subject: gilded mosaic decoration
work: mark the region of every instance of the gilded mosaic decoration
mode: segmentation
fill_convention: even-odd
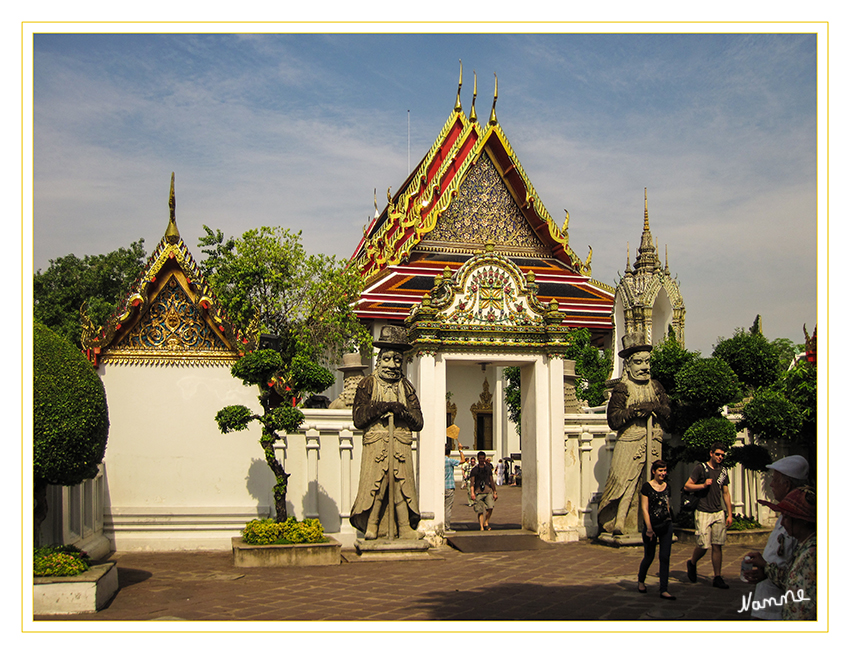
[[[562,356],[570,340],[570,328],[563,323],[564,315],[553,298],[546,306],[539,301],[533,273],[526,275],[506,256],[494,252],[494,245],[488,242],[484,251],[471,258],[453,274],[448,268],[436,279],[433,291],[424,297],[422,303],[413,307],[406,321],[409,326],[409,337],[413,348],[412,355],[431,355],[438,351],[470,351],[493,350],[518,352],[542,351],[551,357]]]
[[[139,323],[117,349],[165,349],[174,351],[197,350],[223,350],[227,349],[200,315],[199,308],[191,303],[177,280],[172,276],[152,304],[148,313],[143,321]]]
[[[457,196],[444,214],[439,219],[436,226],[427,236],[428,241],[475,243],[482,244],[491,241],[499,244],[500,248],[519,248],[545,251],[545,247],[533,231],[519,209],[494,165],[487,155],[483,154],[460,187]]]
[[[501,266],[489,265],[477,269],[470,275],[462,296],[457,299],[455,305],[449,310],[444,319],[446,323],[465,324],[478,323],[496,325],[526,325],[543,323],[542,315],[530,313],[527,304],[519,295],[518,283],[509,272]]]

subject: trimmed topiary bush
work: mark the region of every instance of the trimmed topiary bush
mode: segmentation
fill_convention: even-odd
[[[731,449],[736,439],[736,428],[728,419],[721,417],[713,417],[700,420],[689,427],[682,437],[683,442],[688,451],[690,460],[705,460],[708,456],[709,450],[714,443],[721,443],[727,446],[727,450]]]
[[[676,394],[680,400],[690,403],[694,403],[718,408],[740,399],[738,380],[732,368],[722,359],[712,358],[698,358],[685,363],[675,375]]]
[[[803,417],[798,407],[793,403],[782,393],[772,389],[766,388],[757,390],[751,401],[745,404],[742,412],[743,416],[738,429],[748,428],[761,441],[776,439],[791,441],[797,439],[802,428],[803,422]]]
[[[104,386],[90,362],[70,343],[39,323],[34,323],[33,465],[35,498],[34,525],[37,543],[40,525],[47,513],[46,491],[48,484],[72,486],[94,477],[104,456],[109,428],[108,411]]]

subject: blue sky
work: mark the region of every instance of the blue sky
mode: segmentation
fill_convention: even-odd
[[[79,256],[110,251],[143,237],[149,252],[166,230],[169,175],[176,173],[178,227],[197,257],[203,223],[233,236],[260,225],[280,225],[302,231],[307,250],[349,257],[373,211],[373,189],[383,209],[387,187],[396,190],[408,173],[408,110],[410,118],[410,164],[414,166],[430,147],[455,104],[459,59],[464,63],[463,106],[469,113],[474,69],[478,75],[477,112],[489,116],[495,71],[499,80],[498,119],[546,207],[559,224],[570,210],[570,243],[581,259],[593,247],[593,277],[614,286],[625,265],[627,242],[633,258],[643,224],[643,187],[648,188],[651,229],[679,279],[687,308],[686,345],[709,355],[716,338],[748,326],[761,313],[766,336],[802,342],[802,326],[817,323],[817,38],[811,34],[670,34],[244,34],[169,35],[43,34],[34,38],[34,189],[33,270],[47,267],[49,260],[73,252]]]

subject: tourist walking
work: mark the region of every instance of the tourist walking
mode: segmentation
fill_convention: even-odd
[[[708,462],[695,466],[684,486],[684,490],[691,492],[699,492],[700,496],[695,513],[696,540],[697,544],[687,564],[687,578],[694,584],[697,580],[697,563],[705,554],[710,546],[712,551],[711,559],[714,573],[713,586],[717,588],[728,589],[729,587],[721,576],[722,562],[722,548],[726,538],[726,530],[732,523],[733,518],[728,473],[723,464],[727,447],[719,442],[711,446]]]
[[[651,480],[644,483],[640,490],[640,501],[641,513],[644,525],[642,536],[644,548],[644,557],[639,566],[638,581],[638,591],[646,594],[647,588],[645,582],[648,570],[654,558],[657,546],[659,546],[659,564],[660,598],[668,600],[677,599],[668,592],[669,568],[673,534],[672,515],[670,508],[670,488],[667,482],[667,463],[660,459],[653,462],[651,469]]]
[[[479,520],[480,530],[490,530],[490,519],[498,496],[493,477],[493,466],[487,462],[485,453],[481,450],[477,455],[478,464],[470,471],[471,497],[474,503],[474,508]]]
[[[502,459],[499,459],[495,469],[495,477],[497,486],[501,486],[503,482],[504,471],[505,469],[505,465]]]
[[[447,438],[449,439],[445,447],[445,488],[444,509],[445,513],[444,524],[444,533],[450,534],[455,533],[452,529],[451,523],[455,489],[454,468],[459,465],[463,465],[466,461],[462,451],[462,446],[458,440],[459,428],[455,425],[451,425],[447,430]],[[457,446],[460,457],[460,460],[454,459],[450,457],[452,448],[451,443],[453,440],[457,442]]]

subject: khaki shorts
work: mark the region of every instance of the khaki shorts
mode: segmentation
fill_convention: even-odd
[[[493,497],[493,493],[477,493],[475,502],[474,509],[477,514],[484,514],[488,509],[491,510],[495,508],[495,501]]]
[[[726,516],[723,510],[716,512],[709,512],[695,511],[695,520],[696,542],[698,548],[705,549],[709,549],[709,544],[716,545],[724,545],[726,536]]]

